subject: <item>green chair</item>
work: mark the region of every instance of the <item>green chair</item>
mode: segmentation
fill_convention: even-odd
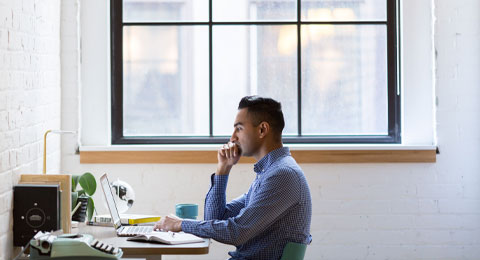
[[[283,251],[282,255],[281,260],[303,260],[304,258],[307,246],[306,244],[296,243],[292,242],[288,242]]]

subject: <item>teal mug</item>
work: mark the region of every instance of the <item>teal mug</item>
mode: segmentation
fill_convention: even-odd
[[[196,219],[198,215],[198,205],[196,204],[178,204],[177,203],[175,212],[177,217],[187,219]]]

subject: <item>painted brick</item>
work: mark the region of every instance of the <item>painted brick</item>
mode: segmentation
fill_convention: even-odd
[[[0,234],[4,234],[8,233],[9,229],[10,231],[12,227],[13,217],[12,219],[10,213],[6,212],[7,213],[0,214]],[[10,188],[11,190],[11,187]]]
[[[480,246],[480,230],[478,229],[473,229],[471,230],[455,230],[450,232],[450,234],[452,238],[453,244],[460,245],[475,245]]]
[[[5,124],[6,121],[7,123],[9,119],[9,114],[8,112],[4,110],[0,110],[0,122],[4,122],[3,124],[0,124],[0,132],[2,132],[8,130],[8,124]]]
[[[364,259],[368,258],[369,254],[368,246],[355,245],[349,246],[335,246],[324,245],[320,246],[307,246],[306,259],[316,259],[320,260],[335,259],[349,260],[358,259]]]
[[[410,229],[414,224],[414,217],[411,215],[389,215],[377,216],[367,216],[368,228],[372,230],[393,229]]]
[[[2,205],[2,207],[0,207],[0,214],[7,213],[7,214],[11,211],[12,207],[13,197],[13,191],[9,191],[2,194],[0,194],[0,205]]]
[[[416,259],[459,259],[458,255],[459,256],[462,255],[463,248],[460,246],[437,246],[431,245],[433,246],[418,246],[416,249]]]
[[[387,214],[390,210],[390,206],[391,202],[386,200],[325,200],[317,200],[313,207],[315,211],[324,214]]]
[[[392,260],[416,259],[416,247],[412,245],[395,245],[391,246],[387,245],[373,245],[368,247],[368,254],[364,259],[374,260],[376,259],[383,260],[387,259]]]
[[[3,152],[1,153],[0,154],[0,173],[4,172],[10,169],[9,153],[7,152]],[[2,193],[0,190],[0,194]]]
[[[10,167],[12,168],[16,168],[17,166],[16,153],[17,153],[16,149],[10,149],[9,152],[9,157]]]
[[[433,199],[423,199],[419,200],[419,213],[422,214],[428,214],[437,213],[439,212],[438,201],[439,200]]]
[[[8,30],[4,29],[1,29],[1,26],[0,29],[0,50],[3,50],[7,48],[8,44],[8,34],[9,34]],[[5,53],[3,53],[1,57],[0,55],[0,61],[5,62],[4,59],[5,59],[4,57]],[[0,66],[2,66],[1,64]]]
[[[396,230],[355,230],[349,231],[341,230],[327,231],[322,237],[320,243],[326,245],[395,245],[401,245],[406,244],[410,241],[414,241],[415,236],[415,232],[411,230],[404,230],[400,231]]]
[[[362,243],[369,245],[410,245],[411,241],[414,241],[415,235],[415,230],[378,230],[372,229],[374,230],[369,230],[364,232],[361,236],[363,238]]]
[[[439,201],[438,199],[438,204],[439,212],[445,214],[445,213],[452,214],[479,214],[480,212],[480,200],[476,199],[472,199],[450,200],[446,199],[444,200],[440,199]]]
[[[360,215],[329,215],[327,216],[316,216],[315,221],[319,228],[326,230],[335,230],[352,229],[356,230],[361,229],[366,229],[368,226],[368,216]]]
[[[423,229],[437,229],[441,230],[448,229],[469,229],[480,228],[480,216],[476,215],[460,215],[456,214],[448,215],[442,215],[436,214],[434,215],[425,215],[415,216],[415,224],[416,228]]]
[[[34,15],[35,13],[35,0],[23,0],[22,3],[22,11],[27,14]]]
[[[439,199],[444,198],[448,199],[453,198],[461,198],[462,196],[463,190],[461,185],[459,184],[427,184],[423,185],[419,185],[417,190],[418,192],[418,197],[421,198],[426,198]]]
[[[466,199],[479,199],[480,197],[480,189],[478,185],[479,184],[471,183],[466,183],[462,185],[463,194],[463,198]]]
[[[8,7],[0,5],[0,27],[3,28],[9,28],[10,25],[11,27],[11,11]]]
[[[478,259],[478,256],[480,256],[480,246],[478,245],[475,245],[471,246],[462,246],[462,248],[461,257],[464,259]]]
[[[44,133],[46,124],[54,128],[59,128],[60,123],[58,113],[46,109],[46,103],[41,98],[42,94],[50,96],[49,103],[54,104],[60,104],[60,48],[59,44],[60,36],[59,24],[60,18],[59,10],[60,6],[60,1],[40,1],[30,0],[8,1],[0,0],[0,180],[0,224],[0,259],[11,259],[13,255],[11,227],[9,220],[12,209],[12,185],[17,182],[21,173],[41,173],[41,152],[40,145],[43,137],[37,133],[39,127]],[[53,161],[59,162],[59,145],[51,150]],[[52,165],[54,169],[59,167],[57,163]]]
[[[373,199],[392,199],[411,198],[415,198],[415,186],[411,185],[399,185],[395,186],[385,185],[345,185],[341,185],[322,187],[322,197],[328,199],[345,199],[345,200],[354,198],[358,200]]]

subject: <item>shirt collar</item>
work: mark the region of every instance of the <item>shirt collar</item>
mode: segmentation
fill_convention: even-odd
[[[254,165],[254,172],[258,174],[265,172],[270,165],[281,157],[285,156],[290,155],[289,148],[287,147],[281,147],[270,152],[266,155]]]

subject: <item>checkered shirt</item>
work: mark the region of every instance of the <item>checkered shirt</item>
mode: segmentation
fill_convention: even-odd
[[[211,187],[206,197],[204,221],[186,220],[182,221],[182,231],[206,238],[211,238],[220,242],[236,246],[236,251],[228,253],[234,259],[279,259],[286,244],[290,242],[309,244],[311,240],[310,230],[311,216],[311,198],[309,188],[303,172],[291,155],[287,146],[272,151],[254,165],[254,170],[256,174],[256,179],[251,185],[248,192],[226,204],[226,189],[229,175],[211,175]]]

